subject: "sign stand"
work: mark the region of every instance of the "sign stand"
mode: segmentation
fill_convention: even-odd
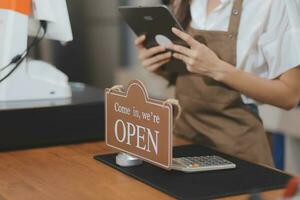
[[[137,166],[143,164],[143,161],[140,159],[136,157],[132,156],[129,154],[121,152],[122,153],[118,153],[118,155],[116,157],[116,164],[123,167],[130,167]]]

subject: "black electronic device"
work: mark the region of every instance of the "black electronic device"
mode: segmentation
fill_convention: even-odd
[[[119,11],[127,23],[135,33],[138,36],[145,34],[146,36],[145,47],[149,48],[160,45],[167,47],[171,44],[177,44],[187,46],[185,42],[182,40],[172,32],[172,27],[175,27],[183,31],[184,31],[180,24],[172,14],[167,6],[161,5],[162,6],[141,7],[123,6],[119,7]],[[172,57],[171,61],[164,65],[163,68],[169,72],[174,73],[182,74],[188,73],[185,63]]]

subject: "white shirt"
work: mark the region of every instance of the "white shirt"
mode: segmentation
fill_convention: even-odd
[[[237,68],[254,74],[262,78],[273,79],[292,68],[300,65],[300,0],[243,0],[243,8],[237,44]],[[221,4],[216,8],[207,17],[207,6],[208,0],[193,0],[191,6],[191,13],[192,19],[191,26],[196,29],[207,30],[227,31],[229,23],[234,0],[220,0]],[[242,96],[244,103],[258,103],[253,100],[243,95]]]

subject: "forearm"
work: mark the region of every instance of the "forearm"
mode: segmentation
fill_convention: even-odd
[[[223,62],[224,67],[227,67],[225,71],[222,74],[222,76],[219,76],[219,81],[229,86],[243,94],[262,103],[273,105],[285,109],[290,109],[294,107],[299,99],[299,95],[295,94],[295,91],[291,90],[285,82],[278,79],[274,80],[264,79],[249,73],[239,70],[235,69],[232,65]]]
[[[237,69],[233,66],[223,61],[210,49],[196,40],[191,36],[175,28],[172,28],[172,32],[187,43],[190,47],[189,48],[179,45],[172,44],[169,48],[174,51],[173,57],[182,61],[186,64],[188,72],[208,76],[229,86],[243,94],[251,98],[263,103],[269,104],[286,109],[291,109],[297,105],[300,98],[300,66],[293,68],[282,74],[275,80],[263,79],[249,73]]]

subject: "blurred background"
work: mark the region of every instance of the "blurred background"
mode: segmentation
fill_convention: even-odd
[[[122,20],[118,12],[118,6],[123,5],[157,5],[163,3],[159,0],[67,0],[68,7],[74,36],[74,41],[62,47],[59,42],[44,40],[33,52],[33,57],[39,58],[52,63],[69,76],[70,81],[75,82],[80,82],[101,88],[106,88],[118,84],[127,85],[130,80],[135,79],[140,79],[145,83],[152,97],[165,98],[174,96],[174,89],[168,86],[167,81],[146,71],[137,60],[136,50],[134,46],[134,42],[135,37],[133,33]],[[300,119],[300,112],[297,108],[290,112],[283,111],[269,106],[261,106],[260,111],[266,128],[270,133],[270,139],[277,168],[286,170],[292,173],[300,174],[300,156],[298,155],[300,151],[300,133],[298,120]]]
[[[133,5],[157,5],[161,4],[161,0],[114,0],[110,1],[106,0],[67,0],[74,40],[65,46],[61,46],[59,42],[45,40],[34,50],[34,57],[45,60],[52,63],[69,76],[70,81],[84,83],[102,88],[110,87],[118,83],[126,85],[130,79],[141,79],[147,85],[152,86],[149,89],[152,96],[165,98],[167,96],[172,95],[172,88],[169,88],[166,94],[167,82],[159,77],[149,73],[141,67],[137,60],[136,51],[134,44],[135,36],[119,15],[118,6]]]

